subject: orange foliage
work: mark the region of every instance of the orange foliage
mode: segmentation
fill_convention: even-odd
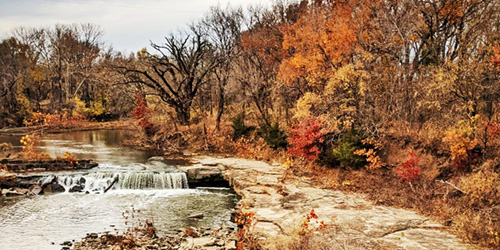
[[[354,153],[353,154],[366,157],[366,160],[369,164],[365,167],[368,169],[377,169],[386,166],[386,162],[385,164],[381,159],[379,155],[377,155],[377,151],[381,149],[383,146],[383,144],[374,139],[365,139],[361,142],[366,145],[368,144],[374,146],[374,149],[372,148],[367,149],[365,148],[354,151]]]
[[[24,119],[24,125],[29,127],[32,126],[42,126],[48,128],[68,128],[79,127],[83,123],[88,121],[83,118],[83,116],[78,114],[74,116],[70,116],[65,112],[61,114],[57,113],[53,114],[37,112],[33,112],[30,119]]]
[[[308,234],[314,231],[318,231],[322,230],[327,227],[326,226],[325,222],[323,220],[319,220],[319,218],[315,212],[314,213],[314,209],[311,209],[310,213],[309,213],[301,224],[299,234],[302,235]]]
[[[238,239],[238,243],[237,248],[239,250],[247,249],[251,249],[256,243],[255,235],[253,233],[255,226],[258,221],[255,217],[255,213],[248,210],[249,208],[244,201],[242,207],[235,216],[234,220],[237,225],[239,229],[237,235]]]
[[[498,69],[500,69],[500,48],[496,46],[494,48],[494,53],[492,57],[491,62],[493,65],[494,66]]]
[[[448,129],[443,139],[443,142],[448,143],[451,155],[451,160],[454,168],[458,171],[462,171],[470,169],[471,164],[477,161],[478,156],[472,151],[479,143],[477,139],[472,139],[472,129],[467,127],[463,127],[454,128]]]
[[[78,163],[78,162],[75,156],[70,152],[65,152],[63,158],[63,159],[67,161],[72,165],[77,165]]]
[[[311,5],[295,24],[284,26],[280,29],[283,33],[283,48],[287,51],[289,56],[282,61],[278,78],[289,84],[299,79],[305,79],[310,86],[322,88],[332,76],[335,70],[347,63],[352,62],[352,55],[359,49],[357,43],[359,35],[365,36],[362,31],[362,27],[367,23],[361,25],[359,20],[364,19],[369,13],[369,9],[363,7],[364,1],[352,1],[350,2],[318,3]]]

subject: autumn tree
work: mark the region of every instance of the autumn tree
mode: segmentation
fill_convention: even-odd
[[[350,130],[355,123],[360,124],[359,119],[363,108],[369,75],[367,71],[367,64],[371,59],[371,54],[361,46],[362,41],[368,37],[363,30],[369,19],[371,6],[368,1],[343,1],[339,2],[327,1],[316,1],[307,6],[307,10],[303,12],[295,23],[282,26],[281,31],[283,35],[283,49],[287,52],[284,59],[280,65],[278,79],[288,85],[299,84],[305,91],[300,102],[302,107],[314,108],[313,116],[325,115],[326,120],[332,120],[330,130],[343,129]],[[305,102],[322,100],[321,105],[312,105]],[[297,105],[297,113],[302,112]]]
[[[276,78],[284,55],[284,51],[282,46],[283,40],[282,26],[296,22],[301,12],[305,10],[306,2],[304,1],[288,4],[278,1],[271,10],[266,10],[258,8],[254,8],[250,9],[247,19],[247,30],[243,32],[241,43],[243,50],[238,62],[240,74],[238,78],[244,89],[246,98],[254,105],[257,110],[258,117],[262,124],[269,127],[272,123],[274,112],[282,106],[285,110],[285,117],[289,117],[289,110],[296,100],[301,90],[295,85],[280,85]]]

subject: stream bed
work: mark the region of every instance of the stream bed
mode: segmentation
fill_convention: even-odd
[[[0,206],[0,249],[61,249],[60,244],[66,241],[79,240],[88,233],[97,232],[121,232],[143,220],[152,220],[160,235],[166,234],[188,226],[203,227],[234,226],[230,221],[230,214],[239,198],[229,188],[202,188],[190,189],[184,175],[174,167],[157,160],[148,160],[155,153],[140,151],[122,146],[125,131],[113,130],[96,130],[43,135],[41,144],[37,149],[54,157],[64,155],[64,152],[71,152],[78,158],[94,159],[100,165],[95,169],[71,172],[45,172],[39,181],[56,176],[59,183],[67,190],[63,193],[22,198],[10,198]],[[19,149],[18,137],[0,137],[0,142],[9,142]],[[127,210],[131,212],[133,207],[135,211],[134,218],[126,218],[121,214]],[[107,193],[103,190],[110,185],[116,177],[118,181]],[[187,216],[203,213],[204,217],[200,219],[191,219]],[[77,185],[81,188],[77,192],[69,193],[69,189]]]

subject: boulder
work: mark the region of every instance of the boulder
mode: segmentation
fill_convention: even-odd
[[[223,172],[223,167],[215,166],[197,165],[193,165],[195,166],[179,167],[179,169],[185,172],[187,176],[189,185],[191,187],[229,187],[229,183],[224,179]]]
[[[43,190],[41,186],[37,185],[34,185],[30,187],[29,190],[30,194],[35,195],[39,195],[42,191]]]
[[[161,161],[161,162],[165,160],[165,158],[161,156],[152,156],[154,157],[150,157],[147,161],[147,162],[156,161]]]
[[[49,184],[48,184],[44,187],[43,192],[44,194],[57,193],[65,192],[66,191],[64,187],[62,185],[55,183],[51,183]]]
[[[72,187],[69,190],[70,193],[79,192],[83,192],[84,188],[85,187],[80,185],[76,185]]]
[[[14,174],[8,174],[0,173],[0,188],[8,188],[17,186],[18,182],[17,176]]]
[[[235,240],[231,240],[233,241],[230,241],[226,243],[224,248],[227,250],[235,250],[237,249],[236,245],[236,241]]]

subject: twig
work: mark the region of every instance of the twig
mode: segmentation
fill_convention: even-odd
[[[466,194],[468,193],[459,188],[455,185],[447,181],[442,180],[438,180],[436,181],[441,183],[450,185],[450,186],[464,194]]]

